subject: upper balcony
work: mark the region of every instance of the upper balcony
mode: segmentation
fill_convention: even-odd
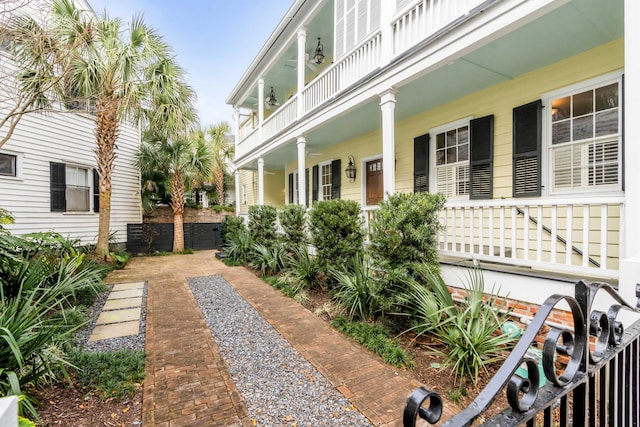
[[[496,0],[423,0],[417,1],[399,0],[395,2],[378,0],[360,1],[325,0],[321,2],[296,1],[226,102],[239,109],[237,158],[243,157],[300,119],[343,93],[354,84],[412,49],[415,45],[440,33],[447,27],[493,4]],[[283,44],[282,37],[289,37]]]

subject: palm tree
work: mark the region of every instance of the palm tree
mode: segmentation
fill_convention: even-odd
[[[109,235],[113,171],[116,154],[114,150],[120,123],[125,120],[134,123],[143,118],[144,107],[165,105],[160,111],[166,134],[170,134],[171,130],[184,129],[184,123],[194,120],[193,107],[182,110],[174,98],[193,99],[192,91],[185,85],[180,85],[179,89],[187,91],[189,96],[181,96],[174,90],[164,90],[182,78],[183,71],[175,64],[170,49],[155,30],[145,24],[141,17],[135,17],[129,25],[125,26],[120,19],[109,18],[106,13],[97,19],[81,12],[71,0],[55,0],[54,12],[59,40],[69,44],[83,37],[84,43],[74,50],[73,67],[65,82],[68,91],[80,97],[90,98],[95,101],[96,139],[96,158],[99,177],[99,201],[100,205],[98,239],[96,249],[97,254],[106,257],[109,253]],[[159,122],[158,112],[146,117],[151,121]]]
[[[224,121],[207,128],[207,134],[214,154],[213,167],[213,180],[217,196],[217,202],[220,206],[224,204],[224,178],[228,160],[232,159],[234,155],[235,147],[227,141],[227,136],[230,131],[230,124]]]
[[[161,136],[148,133],[137,155],[136,164],[140,169],[143,175],[149,175],[160,172],[164,175],[171,197],[170,203],[174,217],[174,232],[173,253],[179,253],[184,251],[184,235],[183,220],[185,197],[185,193],[200,176],[210,175],[213,157],[211,150],[201,131],[194,131],[187,138],[170,141]]]

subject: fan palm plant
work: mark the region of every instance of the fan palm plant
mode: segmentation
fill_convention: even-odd
[[[230,127],[228,123],[223,121],[215,125],[208,127],[206,131],[214,154],[212,171],[213,173],[213,180],[217,198],[217,205],[224,205],[224,178],[227,165],[227,161],[233,158],[235,151],[234,145],[229,143],[227,136],[230,131]]]
[[[188,137],[184,139],[168,140],[162,136],[147,133],[139,151],[136,156],[136,165],[141,169],[142,175],[162,171],[169,188],[171,197],[170,203],[173,213],[174,232],[173,253],[179,253],[184,251],[184,234],[183,221],[185,197],[185,192],[198,177],[210,174],[212,162],[212,153],[201,132],[195,131]]]
[[[124,121],[136,121],[143,117],[144,106],[154,107],[163,106],[147,117],[152,123],[161,123],[164,129],[182,129],[184,122],[193,121],[193,108],[182,109],[183,104],[173,100],[182,96],[176,94],[173,82],[182,78],[183,72],[174,62],[170,48],[156,31],[145,23],[141,17],[135,17],[127,27],[119,18],[110,18],[106,13],[97,19],[93,16],[80,10],[72,0],[55,0],[54,5],[55,31],[62,46],[73,47],[72,69],[65,77],[65,87],[69,94],[95,101],[95,115],[96,157],[99,180],[99,201],[100,205],[98,238],[96,252],[100,255],[109,256],[109,233],[112,187],[116,141],[118,137],[120,123]],[[187,86],[179,86],[180,90],[188,90]],[[77,44],[78,38],[85,42]]]

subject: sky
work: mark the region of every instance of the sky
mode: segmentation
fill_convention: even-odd
[[[187,79],[198,95],[197,105],[201,124],[205,126],[227,121],[233,130],[233,108],[224,102],[257,54],[295,0],[91,0],[87,0],[99,16],[106,10],[110,17],[119,17],[125,22],[130,22],[133,16],[142,14],[145,22],[155,28],[176,53],[178,62],[188,72]]]

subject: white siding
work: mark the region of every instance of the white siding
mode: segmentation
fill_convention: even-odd
[[[0,176],[0,206],[10,211],[15,218],[15,224],[7,226],[13,233],[20,235],[33,232],[53,230],[72,239],[78,239],[83,243],[96,243],[99,214],[94,212],[72,213],[50,212],[50,162],[71,164],[92,169],[96,166],[95,155],[94,116],[70,113],[45,114],[35,114],[24,116],[12,137],[0,151],[18,155],[18,174],[17,178]],[[112,178],[111,231],[116,233],[116,242],[126,242],[126,223],[138,223],[142,220],[139,189],[139,174],[132,161],[139,144],[138,129],[121,125],[118,139],[114,169]],[[93,197],[91,197],[91,206],[93,209]]]

